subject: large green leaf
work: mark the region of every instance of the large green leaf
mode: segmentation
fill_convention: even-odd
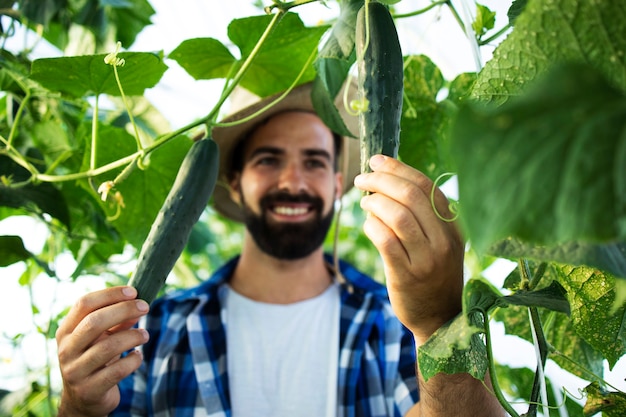
[[[421,374],[425,381],[439,373],[455,374],[460,373],[468,373],[477,379],[483,380],[488,368],[486,348],[479,335],[480,328],[470,325],[465,315],[461,314],[452,321],[438,329],[425,344],[418,348],[418,364]]]
[[[14,263],[29,259],[32,255],[24,246],[23,242],[20,236],[8,235],[0,236],[0,267],[5,267]]]
[[[135,168],[126,179],[119,184],[115,190],[121,193],[124,205],[118,215],[119,204],[112,199],[108,202],[102,204],[108,215],[114,217],[112,224],[127,241],[136,247],[140,247],[172,185],[180,164],[192,142],[184,137],[180,137],[170,141],[157,149],[150,154],[148,166],[144,169]],[[99,128],[96,166],[102,166],[136,152],[135,139],[123,129],[102,125]],[[95,187],[106,181],[110,181],[114,179],[120,170],[96,177],[93,181]],[[84,154],[83,171],[89,167],[89,151]],[[95,198],[98,198],[90,185],[85,182],[84,186],[91,191]]]
[[[614,287],[614,277],[587,267],[576,267],[564,265],[559,268],[559,281],[566,290],[572,313],[571,319],[577,333],[598,351],[602,352],[608,361],[610,366],[614,366],[618,359],[626,353],[626,304],[614,309],[615,294]]]
[[[264,97],[285,90],[293,83],[309,58],[316,50],[320,38],[327,29],[326,26],[306,27],[296,14],[287,13],[270,34],[239,84],[257,95]],[[170,57],[175,60],[191,75],[197,79],[225,78],[229,75],[235,75],[232,71],[238,69],[252,51],[271,21],[273,16],[264,15],[232,20],[228,28],[228,36],[240,50],[241,60],[235,60],[225,46],[212,38],[198,39],[185,41],[174,50]],[[312,66],[305,71],[300,82],[310,81],[316,76]]]
[[[580,336],[576,333],[571,319],[566,314],[540,309],[539,313],[546,338],[552,347],[562,355],[550,353],[549,359],[553,360],[563,369],[585,380],[593,380],[597,378],[602,378],[604,371],[604,356],[590,345]],[[533,344],[533,338],[528,317],[528,308],[514,305],[496,310],[492,318],[503,323],[506,333],[520,337]],[[582,370],[589,370],[593,375]],[[493,349],[498,350],[497,344]]]
[[[192,38],[184,41],[169,54],[168,58],[175,60],[182,67],[196,80],[204,79],[225,78],[229,75],[234,64],[237,60],[230,52],[227,47],[218,40],[211,38]]]
[[[584,408],[585,416],[593,416],[600,412],[606,417],[623,417],[626,413],[626,394],[622,392],[608,391],[602,387],[596,381],[588,386],[584,390],[587,395],[587,399]]]
[[[105,54],[69,57],[53,58],[44,58],[35,60],[32,65],[31,78],[51,90],[58,91],[76,97],[82,97],[90,95],[106,94],[119,97],[121,94],[117,84],[113,68],[104,62]],[[161,56],[153,53],[139,52],[125,52],[119,54],[119,58],[125,59],[125,65],[117,68],[121,84],[125,94],[129,96],[142,95],[146,89],[156,85],[167,68]]]
[[[35,208],[57,219],[69,229],[71,224],[67,203],[59,190],[53,185],[49,183],[26,183],[18,187],[10,185],[6,185],[0,181],[0,206],[15,208],[25,208],[30,210]],[[24,182],[30,179],[31,175],[27,170],[5,155],[0,155],[0,177],[13,184]],[[35,161],[41,161],[41,156],[38,151],[32,149],[27,155]]]
[[[537,245],[523,242],[518,239],[507,238],[497,243],[489,248],[489,253],[506,258],[515,259],[526,258],[543,261],[551,261],[573,265],[585,265],[595,267],[619,277],[626,278],[626,242],[619,242],[603,244],[580,243],[574,242],[551,246]]]
[[[449,145],[449,129],[454,116],[458,107],[454,101],[457,95],[462,95],[460,89],[462,85],[469,86],[462,81],[466,76],[460,76],[454,84],[454,94],[453,98],[441,101],[438,96],[445,85],[445,81],[439,69],[428,57],[422,55],[405,57],[404,78],[405,82],[403,111],[401,121],[399,157],[402,161],[422,171],[432,179],[436,178],[440,175],[451,170],[445,150]]]
[[[626,98],[590,67],[579,65],[559,66],[526,94],[499,107],[484,107],[475,103],[462,107],[454,127],[451,148],[458,169],[462,224],[475,249],[482,253],[494,243],[509,236],[544,245],[552,245],[567,242],[588,242],[605,243],[626,239],[626,183],[623,170],[626,159]]]
[[[515,27],[511,34],[495,49],[492,59],[485,65],[479,76],[472,95],[483,100],[502,103],[512,96],[520,94],[526,85],[538,75],[550,68],[555,62],[568,61],[586,62],[596,68],[615,85],[626,91],[626,44],[626,3],[622,1],[560,0],[549,1],[541,0],[528,0],[523,12],[514,20]]]

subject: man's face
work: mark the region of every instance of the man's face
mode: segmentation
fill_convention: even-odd
[[[341,191],[341,174],[335,171],[335,147],[332,133],[315,114],[303,112],[286,112],[274,116],[254,131],[244,147],[242,172],[237,174],[231,184],[233,191],[232,197],[242,205],[248,230],[261,250],[280,259],[298,259],[308,255],[320,247],[332,222],[334,201]]]

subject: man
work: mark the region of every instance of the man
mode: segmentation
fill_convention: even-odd
[[[215,207],[227,216],[245,222],[246,230],[241,255],[218,270],[210,280],[192,289],[164,297],[150,306],[137,299],[132,287],[112,288],[86,295],[73,308],[58,330],[59,360],[64,382],[59,416],[149,415],[208,416],[500,416],[504,414],[493,395],[480,382],[467,375],[438,375],[425,383],[415,372],[415,348],[461,310],[463,243],[454,225],[437,219],[430,202],[431,181],[419,172],[391,158],[377,155],[370,162],[374,173],[357,176],[353,184],[369,193],[360,203],[369,214],[363,229],[382,256],[393,314],[384,288],[345,263],[335,272],[332,260],[323,253],[322,242],[332,220],[334,203],[351,184],[344,182],[340,153],[354,147],[332,133],[312,110],[309,84],[296,89],[278,104],[243,124],[215,129],[214,138],[220,144],[222,179],[229,189],[215,189]],[[235,114],[230,120],[238,120],[263,108],[267,99]],[[447,199],[438,191],[434,202],[439,212],[447,216]],[[143,349],[121,357],[122,353],[141,344]],[[355,119],[343,113],[348,126],[355,127]],[[144,316],[140,328],[132,327]]]

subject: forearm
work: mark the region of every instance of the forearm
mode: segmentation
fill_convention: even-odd
[[[489,376],[487,376],[485,382],[476,379],[467,373],[450,375],[441,373],[431,377],[426,383],[418,370],[418,379],[420,400],[415,411],[420,411],[412,416],[433,417],[442,416],[493,417],[502,417],[506,414],[493,393]]]

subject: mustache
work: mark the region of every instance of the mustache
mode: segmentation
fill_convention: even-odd
[[[312,196],[306,193],[294,194],[284,191],[278,191],[266,195],[260,199],[260,205],[262,209],[266,209],[274,205],[281,203],[304,203],[309,204],[316,210],[321,211],[323,204],[323,200],[318,197]]]

